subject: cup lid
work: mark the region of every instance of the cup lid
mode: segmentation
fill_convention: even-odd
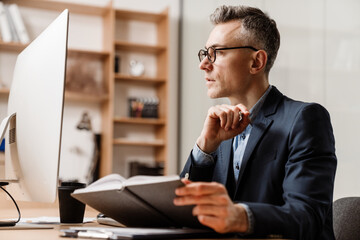
[[[68,186],[69,187],[86,187],[86,185],[87,184],[78,182],[70,181],[64,181],[66,182],[61,182],[61,186],[64,187]]]

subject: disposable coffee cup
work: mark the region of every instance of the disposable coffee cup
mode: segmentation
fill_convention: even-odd
[[[71,195],[76,189],[83,188],[87,185],[83,183],[73,182],[62,182],[58,189],[59,204],[60,220],[61,223],[83,223],[84,214],[85,210],[85,204],[72,197]]]

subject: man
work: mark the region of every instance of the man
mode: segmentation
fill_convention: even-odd
[[[210,34],[204,50],[199,50],[200,69],[204,71],[209,98],[227,97],[232,104],[210,107],[201,133],[181,174],[186,185],[176,190],[177,197],[174,201],[175,205],[195,205],[192,212],[202,224],[222,233],[231,232],[249,234],[256,236],[280,235],[291,239],[334,239],[332,227],[332,201],[334,180],[337,162],[335,152],[333,132],[328,112],[318,104],[295,101],[284,96],[273,86],[269,85],[268,76],[277,54],[280,43],[280,36],[275,22],[257,8],[239,6],[233,7],[221,6],[210,17],[215,26]]]

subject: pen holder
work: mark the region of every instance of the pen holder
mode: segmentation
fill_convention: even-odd
[[[83,188],[87,185],[83,183],[71,182],[63,182],[58,188],[59,205],[60,217],[60,222],[63,223],[82,223],[83,221],[85,209],[85,204],[72,197],[71,194],[75,189]]]

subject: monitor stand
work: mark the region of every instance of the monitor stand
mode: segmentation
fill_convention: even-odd
[[[15,205],[19,214],[18,220],[16,221],[1,221],[0,219],[0,228],[2,227],[15,226],[18,221],[19,223],[19,221],[21,217],[20,211],[16,202],[9,192],[5,190],[6,189],[2,187],[7,185],[11,182],[18,182],[18,180],[12,180],[0,179],[0,188],[11,198]],[[17,116],[15,112],[4,119],[3,120],[0,125],[0,142],[2,141],[4,137],[8,126],[13,117]]]
[[[5,227],[14,227],[16,224],[16,222],[14,221],[0,221],[0,228]]]
[[[41,229],[54,229],[54,228],[53,224],[45,224],[29,223],[25,223],[21,222],[14,225],[0,225],[0,233],[2,229],[3,230],[24,230]]]
[[[21,216],[20,210],[16,202],[9,192],[4,189],[3,186],[5,186],[9,184],[9,182],[4,181],[0,180],[0,189],[2,189],[11,199],[14,203],[18,212],[18,219],[15,221],[6,221],[0,220],[0,231],[3,230],[17,230],[36,229],[53,229],[54,227],[50,225],[44,224],[36,224],[24,222],[20,222]],[[19,182],[16,180],[9,180],[12,182]]]
[[[53,228],[52,226],[42,225],[37,225],[25,223],[19,223],[21,216],[20,210],[15,200],[11,195],[4,187],[10,183],[17,183],[20,181],[17,179],[0,179],[0,189],[1,189],[10,197],[14,204],[18,212],[18,219],[15,221],[6,221],[0,220],[0,230],[13,229],[35,229],[39,228],[43,229],[48,228]],[[0,142],[1,142],[5,135],[7,129],[9,125],[13,124],[14,123],[10,123],[16,119],[16,113],[13,113],[7,117],[1,122],[0,127]],[[8,135],[10,139],[15,137],[16,136],[11,136],[11,134]]]
[[[2,141],[5,135],[6,131],[7,128],[9,124],[13,117],[16,117],[16,113],[14,113],[10,115],[3,119],[3,120],[0,125],[0,142]]]
[[[18,212],[18,217],[17,221],[1,221],[0,219],[0,228],[3,227],[15,226],[20,220],[21,216],[20,210],[16,202],[9,192],[4,188],[2,188],[10,183],[8,182],[0,181],[0,188],[11,198],[15,205]]]

